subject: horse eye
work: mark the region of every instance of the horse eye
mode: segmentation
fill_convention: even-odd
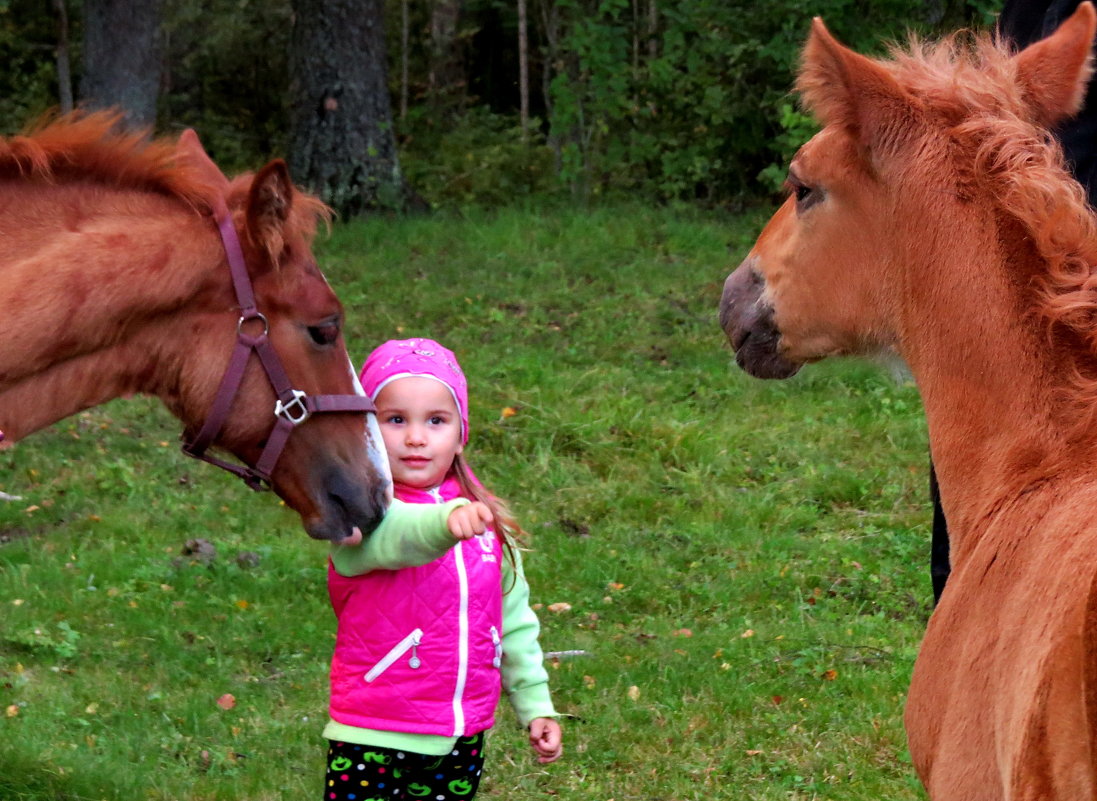
[[[811,186],[797,182],[792,185],[793,192],[795,199],[797,212],[802,213],[823,199],[824,194],[820,188]]]
[[[338,337],[340,329],[338,322],[331,322],[316,326],[309,326],[307,330],[314,343],[321,346],[330,345],[334,343]]]

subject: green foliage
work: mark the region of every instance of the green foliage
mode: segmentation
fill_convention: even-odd
[[[822,16],[840,39],[861,52],[879,52],[883,44],[910,29],[927,29],[926,4],[920,0],[890,0],[868,3],[845,0],[774,0],[763,5],[743,0],[675,0],[659,3],[659,27],[651,31],[649,19],[633,12],[640,6],[620,0],[557,0],[565,31],[557,55],[564,66],[552,81],[552,131],[562,155],[563,177],[580,192],[648,191],[662,198],[721,200],[774,189],[789,157],[814,130],[806,118],[793,111],[790,92],[801,48],[813,16]]]
[[[0,63],[5,67],[0,72],[0,134],[18,133],[31,120],[38,117],[58,104],[57,74],[54,56],[56,41],[55,23],[49,15],[41,13],[42,3],[31,0],[3,0],[0,4]]]
[[[451,123],[441,127],[429,113],[418,109],[401,128],[402,149],[401,160],[407,181],[434,207],[466,207],[470,205],[503,206],[530,195],[543,195],[551,192],[555,184],[551,149],[546,147],[534,121],[528,141],[523,140],[521,128],[513,117],[497,115],[481,107],[472,109]]]
[[[347,308],[347,339],[356,364],[383,338],[431,335],[455,349],[470,379],[471,439],[467,454],[485,484],[508,500],[533,537],[525,562],[548,651],[584,651],[548,662],[555,703],[565,715],[565,757],[552,766],[536,766],[524,734],[504,707],[489,741],[483,799],[750,799],[754,801],[917,801],[922,798],[907,758],[900,714],[911,667],[928,612],[926,438],[917,391],[864,364],[812,364],[789,382],[758,382],[735,368],[715,316],[723,278],[750,245],[762,219],[627,205],[552,212],[481,212],[340,224],[316,255]],[[29,800],[264,801],[318,797],[323,774],[322,739],[334,622],[325,593],[325,547],[306,538],[295,515],[223,473],[178,454],[178,423],[149,399],[131,399],[83,413],[0,452],[0,489],[23,498],[0,507],[0,798]],[[210,558],[183,551],[191,538],[206,537],[217,550]],[[225,693],[236,698],[231,710],[216,703]]]
[[[292,24],[292,9],[289,0],[206,0],[200,4],[191,0],[163,0],[166,60],[166,91],[161,94],[157,126],[174,131],[184,127],[195,127],[208,151],[222,168],[232,172],[259,166],[273,156],[286,154],[289,121],[284,98],[289,84],[287,55]]]
[[[798,56],[813,16],[821,15],[839,38],[860,51],[875,53],[910,28],[934,33],[968,24],[991,26],[1001,0],[770,0],[542,0],[530,4],[531,91],[535,120],[530,143],[522,142],[518,129],[516,18],[513,3],[479,0],[465,4],[456,38],[466,49],[466,81],[443,89],[445,114],[428,88],[431,51],[429,5],[410,3],[409,82],[411,109],[401,125],[401,169],[415,190],[434,206],[503,205],[516,198],[567,190],[580,199],[620,194],[721,204],[776,190],[789,158],[814,129],[790,95]],[[291,0],[164,0],[164,78],[159,110],[159,129],[173,133],[194,126],[215,159],[229,172],[256,167],[271,157],[286,154],[289,120],[285,99],[289,83],[287,56],[293,21]],[[33,0],[1,0],[0,9],[0,131],[11,133],[58,103],[55,55],[57,24],[51,4]],[[395,98],[399,90],[401,4],[390,1],[385,14],[390,84]],[[80,75],[81,4],[69,0],[71,59],[76,85]]]

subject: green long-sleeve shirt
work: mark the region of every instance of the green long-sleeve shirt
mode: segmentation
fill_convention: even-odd
[[[379,527],[358,546],[333,545],[330,554],[335,570],[343,576],[356,576],[375,570],[393,570],[426,564],[442,556],[456,544],[446,525],[450,512],[470,501],[462,498],[440,504],[410,504],[395,500]],[[518,718],[524,726],[537,717],[557,717],[548,688],[548,678],[539,641],[539,622],[529,603],[529,586],[525,578],[519,553],[515,550],[515,566],[507,559],[502,560],[503,621],[501,674],[503,687]],[[357,728],[330,720],[322,733],[326,739],[363,745],[395,748],[431,755],[442,755],[452,750],[457,738]]]

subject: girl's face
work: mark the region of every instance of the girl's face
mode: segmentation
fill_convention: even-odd
[[[394,481],[416,489],[430,489],[440,485],[451,468],[455,457],[463,451],[460,416],[452,394],[443,383],[430,377],[409,376],[397,379],[384,386],[376,398],[377,416],[388,453]]]

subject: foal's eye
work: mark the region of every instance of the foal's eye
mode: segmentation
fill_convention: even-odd
[[[808,187],[808,185],[799,181],[790,181],[789,184],[792,189],[792,193],[796,201],[796,210],[801,214],[823,199],[823,191],[817,187]]]
[[[309,326],[307,330],[314,343],[323,346],[332,344],[337,340],[340,330],[338,322],[332,321],[316,326]]]
[[[822,192],[819,188],[804,183],[796,176],[790,173],[786,183],[788,187],[795,199],[798,212],[803,212],[822,199]]]

